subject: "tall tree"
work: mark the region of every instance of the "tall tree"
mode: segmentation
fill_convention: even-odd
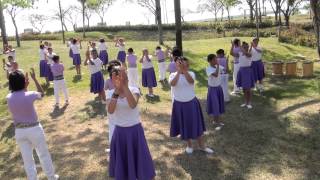
[[[220,11],[223,6],[223,5],[220,0],[200,0],[199,3],[200,3],[197,9],[198,9],[198,11],[203,13],[204,12],[209,12],[213,14],[214,16],[214,20],[217,21],[218,12]]]
[[[255,7],[254,9],[255,5],[255,0],[245,0],[246,4],[249,6],[250,20],[252,23],[254,20],[254,11]]]
[[[289,26],[290,22],[289,23],[291,15],[298,10],[299,5],[305,0],[284,0],[281,5],[281,9],[280,9],[284,16],[285,20],[285,25],[288,26]],[[282,8],[283,7],[285,8]]]
[[[232,8],[237,5],[242,3],[240,2],[242,1],[234,0],[220,0],[220,1],[223,5],[225,10],[227,11],[229,25],[231,22],[230,12],[231,8]]]
[[[3,49],[4,49],[6,44],[8,44],[8,40],[6,32],[5,19],[3,13],[3,9],[4,5],[2,1],[3,0],[0,0],[0,26],[2,39],[3,45]]]
[[[182,34],[181,17],[181,5],[180,0],[174,0],[175,19],[176,31],[176,47],[180,49],[181,51],[182,52],[183,52],[182,39]]]
[[[75,31],[77,27],[77,22],[78,18],[77,18],[79,13],[81,13],[81,8],[73,5],[71,6],[67,9],[65,13],[66,13],[65,16],[65,20],[72,24],[73,30]]]
[[[160,0],[137,0],[137,3],[141,6],[147,8],[153,15],[154,13],[155,19],[155,24],[159,25],[158,26],[159,42],[162,46],[163,42],[163,34],[161,10],[161,7]]]
[[[58,0],[59,12],[60,21],[61,25],[62,35],[63,44],[65,44],[65,36],[64,25],[63,27],[64,23],[64,17],[63,19],[64,16],[61,5],[61,0]]]
[[[281,2],[284,0],[269,0],[271,7],[274,13],[275,21],[278,24],[282,23],[281,22],[281,16],[279,16],[279,14],[281,15]]]
[[[90,1],[88,2],[88,6],[92,8],[99,17],[100,19],[100,23],[103,24],[106,22],[104,21],[105,13],[106,13],[108,9],[112,4],[115,0],[97,0],[95,1]]]
[[[83,34],[83,38],[87,37],[86,36],[85,31],[85,18],[86,8],[86,4],[87,0],[77,0],[79,1],[81,5],[82,17],[82,24],[83,28],[82,26]]]
[[[32,6],[32,1],[30,0],[6,0],[6,8],[7,12],[10,16],[15,29],[15,33],[17,45],[19,48],[21,45],[20,40],[17,23],[16,20],[17,15],[25,8],[28,8]]]
[[[314,29],[317,41],[317,49],[319,58],[320,60],[320,1],[318,0],[310,0],[310,4],[313,16]]]
[[[48,17],[44,15],[38,14],[31,14],[29,17],[29,19],[30,23],[34,29],[38,31],[38,33],[41,33],[43,29],[46,24],[47,20],[48,22]]]

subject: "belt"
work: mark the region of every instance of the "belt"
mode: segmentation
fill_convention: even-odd
[[[39,125],[39,122],[35,122],[37,123],[17,123],[15,126],[15,128],[22,129],[27,128],[34,127]]]
[[[54,80],[63,80],[64,78],[64,76],[62,75],[57,75],[59,76],[54,76]]]
[[[128,67],[131,68],[136,68],[138,66],[135,64],[128,64]]]
[[[160,59],[162,60],[158,60],[159,63],[165,62],[165,59]]]

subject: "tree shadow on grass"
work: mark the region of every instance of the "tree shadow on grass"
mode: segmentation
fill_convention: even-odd
[[[88,101],[83,109],[80,109],[80,112],[85,112],[89,119],[91,119],[95,118],[99,116],[103,117],[107,116],[106,107],[106,105],[102,104],[101,101],[97,98],[94,100]]]
[[[56,107],[54,107],[53,111],[49,114],[52,119],[56,119],[62,115],[63,115],[68,106],[66,103],[62,108]]]
[[[75,68],[75,66],[72,66],[67,69],[69,70],[74,70]]]
[[[1,141],[5,140],[5,142],[10,139],[14,137],[15,132],[15,128],[13,123],[10,123],[1,134],[0,142]]]
[[[161,86],[161,89],[164,91],[170,91],[171,89],[171,87],[167,80],[163,81],[160,82]]]
[[[155,97],[150,97],[147,95],[143,96],[145,97],[147,103],[153,104],[157,103],[161,101],[160,96],[156,95],[153,96]]]

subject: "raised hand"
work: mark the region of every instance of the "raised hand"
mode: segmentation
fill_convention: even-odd
[[[27,88],[29,84],[29,77],[27,71],[25,74],[25,88]]]
[[[30,73],[31,78],[34,80],[36,79],[36,75],[35,74],[34,68],[29,69],[31,70]],[[28,72],[26,75],[27,78],[28,74]]]

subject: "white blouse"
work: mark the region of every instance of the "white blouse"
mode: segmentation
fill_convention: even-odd
[[[99,51],[102,51],[107,50],[107,46],[106,43],[100,43],[99,46]]]
[[[247,57],[246,55],[241,52],[239,52],[239,63],[240,67],[250,67],[252,62],[252,58],[251,57]]]
[[[140,114],[138,106],[133,109],[130,107],[126,98],[126,97],[123,98],[119,97],[117,101],[116,107],[114,112],[112,114],[108,114],[110,122],[111,123],[121,127],[130,127],[140,123]],[[132,93],[140,96],[140,92],[138,88],[134,87],[129,87],[129,88]],[[111,100],[112,99],[112,95],[114,92],[114,90],[107,90],[107,100]]]
[[[219,72],[217,77],[214,77],[212,74],[216,72],[217,69],[215,67],[209,66],[206,70],[206,71],[208,78],[208,86],[213,87],[217,87],[221,85],[221,72],[223,71],[224,67],[220,66],[219,67]]]
[[[44,49],[40,49],[39,52],[40,60],[46,60],[46,55],[47,51]]]
[[[78,44],[71,44],[70,47],[74,55],[75,54],[80,54],[80,45]]]
[[[103,63],[99,58],[95,58],[97,59],[92,59],[92,60],[94,64],[95,65],[91,65],[89,61],[88,63],[88,68],[91,74],[94,74],[100,71],[101,71],[101,70]]]
[[[53,56],[57,55],[54,53],[51,54],[47,53],[48,61],[47,63],[49,64],[53,64]]]
[[[176,85],[171,87],[174,99],[177,101],[182,102],[188,102],[195,98],[196,97],[195,92],[195,83],[191,84],[188,82],[184,74],[180,74],[179,79]],[[174,79],[178,72],[174,72],[176,73],[171,73],[169,77],[169,84]],[[190,76],[195,80],[195,76],[194,72],[190,71],[189,72]]]
[[[149,62],[145,56],[143,58],[142,65],[142,69],[146,69],[153,68],[152,57],[150,54],[149,57],[150,61]]]
[[[262,59],[262,53],[261,53],[256,50],[257,49],[260,50],[261,51],[263,50],[259,47],[255,47],[257,48],[255,49],[255,48],[252,47],[251,53],[252,55],[252,61],[258,61]]]
[[[119,45],[118,47],[119,51],[125,51],[125,45],[121,46],[123,45]]]

